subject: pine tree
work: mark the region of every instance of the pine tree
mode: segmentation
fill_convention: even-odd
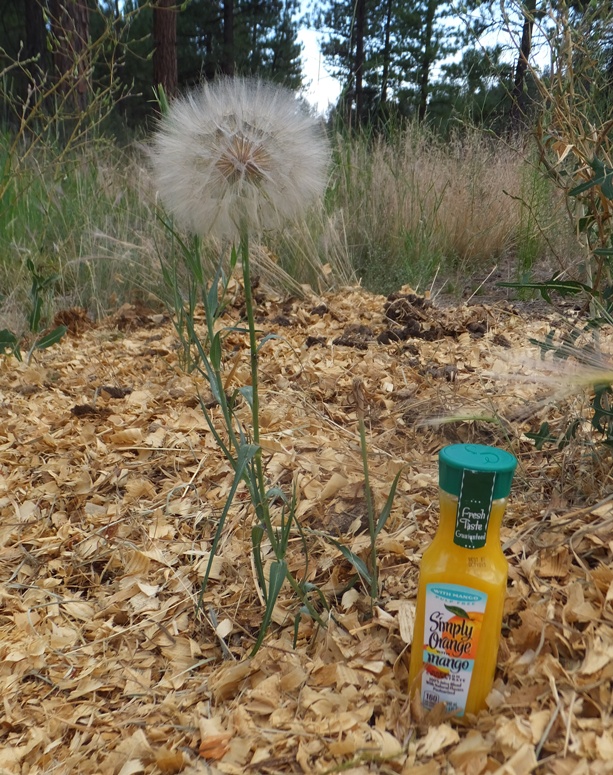
[[[361,122],[374,115],[384,107],[394,104],[404,114],[425,118],[432,87],[434,69],[441,60],[458,49],[461,44],[460,36],[449,22],[450,4],[441,0],[421,0],[408,4],[403,0],[325,0],[315,15],[315,25],[328,34],[322,45],[322,52],[333,75],[339,79],[344,87],[342,98],[347,115],[355,115],[357,121]]]
[[[162,86],[167,97],[172,98],[177,94],[178,86],[177,54],[176,49],[177,25],[177,12],[174,0],[156,0],[153,9],[153,35],[154,49],[153,56],[154,86]]]
[[[178,25],[179,81],[184,84],[194,84],[203,78],[210,79],[219,74],[256,75],[296,88],[300,87],[302,80],[297,15],[300,0],[194,0],[179,14]]]

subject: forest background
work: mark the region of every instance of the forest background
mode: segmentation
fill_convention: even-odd
[[[610,255],[608,213],[585,224],[585,202],[568,199],[574,186],[594,176],[593,159],[603,164],[607,181],[613,65],[612,3],[514,2],[369,0],[314,2],[306,9],[296,0],[190,0],[184,3],[89,0],[3,0],[0,38],[0,328],[44,328],[59,307],[81,305],[96,318],[127,300],[157,304],[164,296],[158,257],[173,250],[156,217],[158,204],[148,178],[146,142],[158,115],[158,87],[170,97],[218,75],[257,75],[299,91],[305,87],[299,35],[305,27],[319,31],[324,67],[340,83],[340,97],[324,116],[334,147],[334,163],[324,209],[260,246],[260,270],[270,283],[296,292],[304,282],[321,291],[360,281],[372,291],[388,293],[404,284],[458,295],[479,292],[486,277],[527,283],[552,274],[584,281],[593,269],[595,249]]]

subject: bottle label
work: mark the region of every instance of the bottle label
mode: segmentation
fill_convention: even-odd
[[[496,473],[492,472],[473,471],[466,468],[463,472],[461,486],[458,501],[454,534],[454,544],[469,549],[482,548],[486,544],[488,526],[491,512]]]
[[[447,711],[462,717],[466,705],[481,633],[481,628],[487,601],[487,594],[469,587],[451,584],[431,583],[426,586],[425,622],[423,650],[423,666],[421,682],[421,702],[428,710],[441,702],[445,702]]]

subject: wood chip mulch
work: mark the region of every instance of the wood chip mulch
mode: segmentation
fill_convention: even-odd
[[[260,332],[278,334],[261,348],[262,437],[269,483],[289,491],[295,482],[308,557],[298,532],[287,555],[292,572],[318,586],[330,608],[326,630],[303,618],[293,647],[295,602],[284,588],[265,644],[254,658],[248,658],[264,611],[250,554],[251,512],[243,489],[232,507],[200,613],[195,608],[218,519],[232,483],[232,470],[218,451],[200,410],[198,394],[207,402],[206,384],[179,366],[183,354],[168,316],[128,306],[104,324],[90,325],[81,313],[65,314],[72,331],[59,345],[37,354],[30,366],[4,357],[0,369],[0,774],[271,773],[552,774],[613,773],[613,483],[610,450],[597,442],[589,426],[589,393],[565,389],[563,361],[544,379],[530,337],[544,338],[552,322],[504,303],[440,308],[408,290],[385,299],[354,288],[326,296],[284,300],[267,293],[257,297]],[[419,561],[437,526],[437,452],[443,445],[460,441],[500,445],[516,453],[519,463],[502,537],[511,568],[497,675],[487,712],[457,721],[410,706],[405,693]],[[403,468],[394,508],[378,545],[382,594],[375,608],[327,534],[367,559],[368,539],[354,387],[360,379],[366,400],[371,484],[380,509],[396,472]],[[246,340],[237,330],[228,336],[228,389],[249,383]],[[547,420],[554,437],[579,418],[576,439],[539,450],[527,436]],[[239,286],[226,323],[239,322],[243,308]],[[602,347],[611,351],[612,338],[602,333]]]

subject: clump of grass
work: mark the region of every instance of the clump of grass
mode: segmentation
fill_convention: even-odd
[[[305,217],[290,225],[267,242],[274,255],[278,257],[278,265],[300,285],[306,284],[318,292],[357,284],[357,275],[349,253],[343,211],[336,211],[329,214],[322,208],[312,208]]]
[[[479,269],[485,274],[501,258],[517,257],[525,263],[525,251],[531,250],[530,265],[546,256],[549,247],[542,242],[534,243],[534,235],[540,231],[533,219],[543,214],[542,199],[538,209],[527,210],[522,201],[529,168],[521,156],[501,140],[470,129],[445,141],[422,126],[411,124],[389,136],[337,138],[337,175],[329,203],[330,209],[344,213],[348,247],[354,266],[366,286],[380,292],[388,292],[405,283],[424,288],[438,271],[441,278]],[[547,220],[558,219],[555,203],[551,202]]]
[[[139,302],[156,307],[164,296],[158,254],[173,251],[172,241],[156,215],[156,204],[143,154],[136,147],[120,150],[114,143],[98,140],[58,159],[51,148],[40,147],[12,175],[0,203],[0,318],[15,331],[27,330],[26,311],[30,282],[27,260],[33,261],[39,271],[57,276],[49,295],[48,324],[59,309],[78,306],[87,309],[94,318],[104,317],[125,302]],[[264,288],[300,295],[305,284],[320,292],[355,283],[356,277],[348,255],[342,213],[327,214],[322,208],[314,208],[304,218],[252,245],[253,266]],[[208,276],[214,275],[220,252],[220,243],[214,239],[203,240],[202,257]]]
[[[575,251],[558,246],[565,233],[563,203],[555,197],[550,183],[538,176],[534,164],[494,138],[470,129],[445,142],[424,127],[411,125],[377,137],[336,135],[335,162],[324,208],[315,208],[291,225],[252,241],[254,268],[265,286],[298,295],[306,284],[318,293],[353,284],[359,279],[369,290],[387,293],[405,284],[424,290],[436,276],[438,286],[461,291],[467,274],[483,279],[498,262],[505,261],[508,280],[525,279],[553,254],[559,255],[558,270],[575,259]],[[28,258],[44,273],[58,276],[51,294],[49,311],[72,306],[86,307],[94,317],[102,317],[126,301],[157,305],[164,294],[157,256],[173,249],[167,233],[159,221],[145,160],[137,144],[122,150],[112,141],[94,137],[68,152],[47,142],[24,156],[21,145],[6,134],[0,136],[0,160],[4,174],[0,203],[0,313],[16,331],[14,319],[20,317],[29,293]],[[209,277],[214,274],[220,251],[219,242],[203,240],[202,254]],[[572,233],[565,241],[573,245]]]
[[[53,148],[40,148],[12,177],[0,205],[0,309],[3,315],[12,314],[18,327],[25,324],[25,316],[18,313],[25,308],[30,279],[27,262],[31,261],[39,271],[56,276],[48,312],[50,319],[58,309],[75,306],[85,307],[96,317],[101,317],[125,301],[151,299],[157,295],[161,277],[154,255],[154,238],[150,226],[154,219],[151,209],[139,195],[145,187],[143,164],[109,143],[98,141],[64,156],[54,157]]]

